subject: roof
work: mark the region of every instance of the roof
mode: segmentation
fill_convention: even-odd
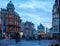
[[[0,9],[3,11],[8,11],[4,8]]]
[[[14,5],[11,0],[7,5],[7,8],[14,8]]]
[[[7,4],[9,5],[13,5],[12,1],[11,1]]]
[[[41,29],[39,28],[43,28],[45,27],[41,24],[36,28]]]

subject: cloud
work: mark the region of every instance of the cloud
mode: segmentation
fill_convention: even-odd
[[[17,0],[12,0],[12,1],[15,6],[15,11],[17,11],[18,12],[20,16],[23,21],[29,21],[34,23],[37,29],[37,26],[41,23],[46,27],[50,28],[52,26],[51,22],[52,24],[52,9],[54,2],[54,0],[19,0],[15,1]],[[7,3],[10,1],[7,0],[3,1],[5,0],[1,0],[0,2],[1,6],[2,7],[6,7]],[[2,1],[4,4],[1,3]],[[6,5],[4,5],[5,3]]]
[[[35,15],[26,13],[20,13],[21,17],[22,20],[25,21],[26,21],[26,20],[34,23],[36,27],[35,28],[37,28],[37,26],[41,23],[46,27],[50,28],[51,27],[51,23],[52,19],[47,17],[43,17],[43,18],[38,15],[39,16]]]

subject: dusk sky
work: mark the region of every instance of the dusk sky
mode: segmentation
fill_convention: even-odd
[[[52,25],[52,10],[54,2],[54,0],[11,0],[13,3],[15,7],[15,11],[18,13],[21,18],[23,22],[27,21],[31,22],[35,24],[35,27],[37,27],[40,23],[44,25],[46,27],[50,28]],[[7,5],[10,0],[0,0],[0,8],[6,8]]]

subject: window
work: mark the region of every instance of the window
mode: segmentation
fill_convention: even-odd
[[[59,19],[56,19],[56,20],[55,24],[58,25],[59,25]]]
[[[1,17],[1,12],[0,14],[0,19]]]
[[[55,16],[56,17],[58,17],[57,13]]]
[[[9,17],[15,17],[13,15],[9,15]]]
[[[8,20],[14,22],[14,19],[10,19]]]
[[[8,15],[4,16],[7,17],[8,17]]]
[[[54,32],[57,32],[57,26],[54,27]]]
[[[13,9],[8,9],[9,11],[13,11]]]
[[[13,24],[13,22],[9,22],[9,24]]]
[[[55,7],[54,9],[54,13],[56,13],[57,12],[57,8]]]
[[[0,19],[0,25],[1,23],[1,17]]]
[[[52,17],[57,18],[58,16],[58,14],[56,14]]]
[[[6,26],[8,23],[8,19],[6,19]]]
[[[13,9],[10,9],[10,11],[13,11]]]

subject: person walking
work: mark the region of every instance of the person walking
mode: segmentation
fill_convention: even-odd
[[[59,46],[59,44],[55,44],[55,46]]]
[[[18,43],[20,41],[20,37],[19,33],[16,33],[15,38],[16,43]]]

